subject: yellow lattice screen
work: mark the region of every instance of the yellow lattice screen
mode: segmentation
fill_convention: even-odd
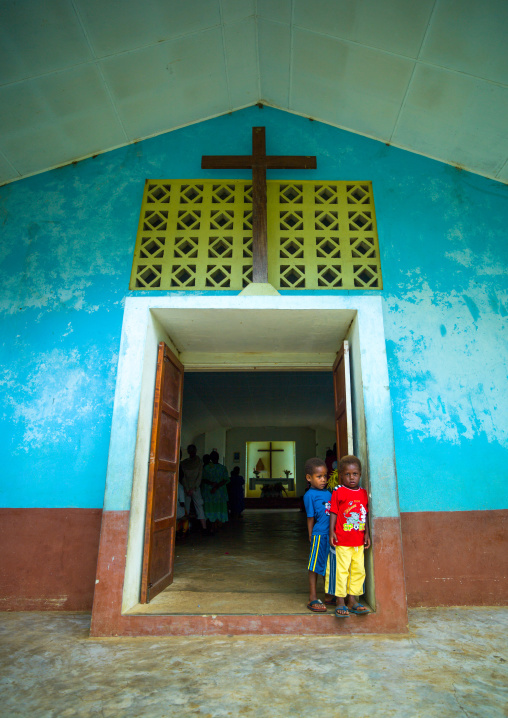
[[[238,180],[218,181],[208,180],[148,180],[145,187],[130,284],[130,289],[187,290],[242,289],[252,281],[252,210],[251,183]],[[268,259],[269,281],[278,289],[382,289],[382,280],[371,182],[295,182],[267,181]]]

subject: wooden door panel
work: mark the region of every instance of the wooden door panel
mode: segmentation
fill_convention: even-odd
[[[158,355],[151,442],[145,524],[145,537],[140,602],[146,603],[171,583],[173,579],[174,547],[176,524],[176,500],[177,496],[182,394],[183,390],[183,366],[162,341],[159,345]]]
[[[177,444],[177,438],[179,438],[180,427],[179,420],[162,411],[160,419],[159,456],[159,460],[173,463],[177,463],[179,448]]]
[[[167,363],[165,370],[165,381],[162,396],[163,402],[168,405],[168,409],[172,409],[180,413],[181,405],[181,400],[180,383],[181,371],[178,366],[181,363],[176,364],[171,361]]]
[[[344,411],[346,398],[345,397],[345,384],[344,361],[344,350],[342,349],[340,354],[341,354],[337,364],[336,371],[334,371],[334,382],[336,389],[337,402],[336,405],[336,411],[340,414]]]
[[[175,512],[175,498],[173,488],[176,475],[174,471],[158,471],[158,480],[155,487],[154,494],[154,502],[153,519],[156,521],[167,516],[173,516]]]
[[[337,458],[339,461],[341,457],[353,453],[352,414],[349,350],[349,342],[345,340],[336,358],[333,369],[333,374],[335,405],[335,414],[337,445]]]
[[[165,415],[174,419],[178,419],[179,415],[179,411],[178,411],[171,406],[171,405],[164,401],[162,401],[162,409]]]
[[[152,598],[169,585],[167,578],[167,568],[172,559],[174,551],[173,551],[175,531],[174,526],[168,524],[166,518],[162,523],[166,523],[165,527],[161,526],[154,532],[152,542],[152,560],[150,568],[150,576],[152,579],[148,592],[150,600]]]

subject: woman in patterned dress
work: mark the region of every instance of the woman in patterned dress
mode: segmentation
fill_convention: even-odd
[[[226,485],[230,480],[228,472],[225,466],[219,463],[219,453],[215,450],[210,453],[210,463],[204,466],[203,471],[201,487],[205,514],[210,523],[215,526],[228,521],[228,511],[227,507],[228,495]]]

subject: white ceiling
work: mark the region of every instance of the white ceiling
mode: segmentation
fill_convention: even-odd
[[[0,0],[0,183],[15,179],[261,101],[508,182],[508,0],[238,0],[17,0]]]

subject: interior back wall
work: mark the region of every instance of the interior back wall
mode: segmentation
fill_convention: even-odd
[[[306,487],[306,482],[304,470],[304,464],[307,459],[316,455],[316,431],[306,427],[240,427],[228,430],[226,436],[227,467],[230,471],[236,463],[239,467],[247,482],[248,478],[245,474],[246,450],[246,441],[295,441],[296,481],[297,496],[303,495]],[[240,462],[233,462],[233,455],[236,451],[240,452]]]

